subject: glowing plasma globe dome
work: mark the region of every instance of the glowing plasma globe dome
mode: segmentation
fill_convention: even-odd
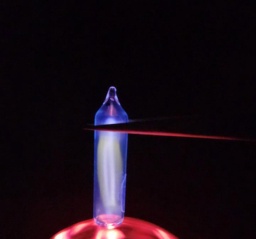
[[[165,230],[153,224],[138,219],[125,217],[122,224],[116,228],[112,229],[107,229],[103,227],[99,227],[92,219],[90,220],[83,221],[61,231],[52,237],[51,239],[179,239],[173,235]]]

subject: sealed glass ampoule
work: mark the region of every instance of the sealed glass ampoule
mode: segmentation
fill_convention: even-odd
[[[128,134],[123,133],[100,131],[95,131],[94,140],[94,199],[93,214],[95,222],[99,225],[108,228],[113,228],[122,223],[124,216],[125,207],[126,175],[127,150]],[[115,87],[110,87],[106,96],[104,103],[96,113],[94,123],[97,125],[124,123],[128,122],[128,116],[120,104],[117,96]]]

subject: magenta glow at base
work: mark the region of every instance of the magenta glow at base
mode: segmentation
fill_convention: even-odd
[[[133,218],[125,217],[123,223],[118,227],[114,229],[107,229],[97,226],[93,219],[80,222],[69,227],[61,231],[52,237],[51,239],[179,239],[173,235],[165,230],[151,223],[141,220]]]

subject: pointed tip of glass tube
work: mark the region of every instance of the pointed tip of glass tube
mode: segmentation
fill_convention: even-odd
[[[103,104],[107,103],[109,100],[113,102],[115,102],[119,104],[120,106],[120,103],[117,96],[117,92],[116,94],[117,90],[116,87],[112,86],[110,87],[109,87],[105,100]]]
[[[111,97],[115,97],[116,95],[116,91],[117,91],[116,87],[112,86],[111,86],[108,91],[109,96]]]

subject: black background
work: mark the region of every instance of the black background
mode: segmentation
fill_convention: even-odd
[[[246,2],[222,1],[218,2],[178,1],[124,1],[99,3],[63,1],[41,2],[43,1],[0,3],[1,11],[1,116],[3,121],[1,151],[1,190],[0,194],[1,218],[0,238],[7,239],[24,238],[43,239],[48,238],[59,230],[72,224],[92,217],[93,133],[81,130],[88,123],[92,123],[96,111],[102,103],[109,86],[113,85],[117,87],[120,101],[131,119],[164,116],[176,116],[213,114],[221,118],[223,113],[251,115],[255,114],[255,31],[253,23],[253,4]],[[127,215],[149,221],[165,228],[181,238],[255,238],[255,233],[255,178],[254,174],[255,144],[250,143],[134,136],[129,137],[127,200]]]

